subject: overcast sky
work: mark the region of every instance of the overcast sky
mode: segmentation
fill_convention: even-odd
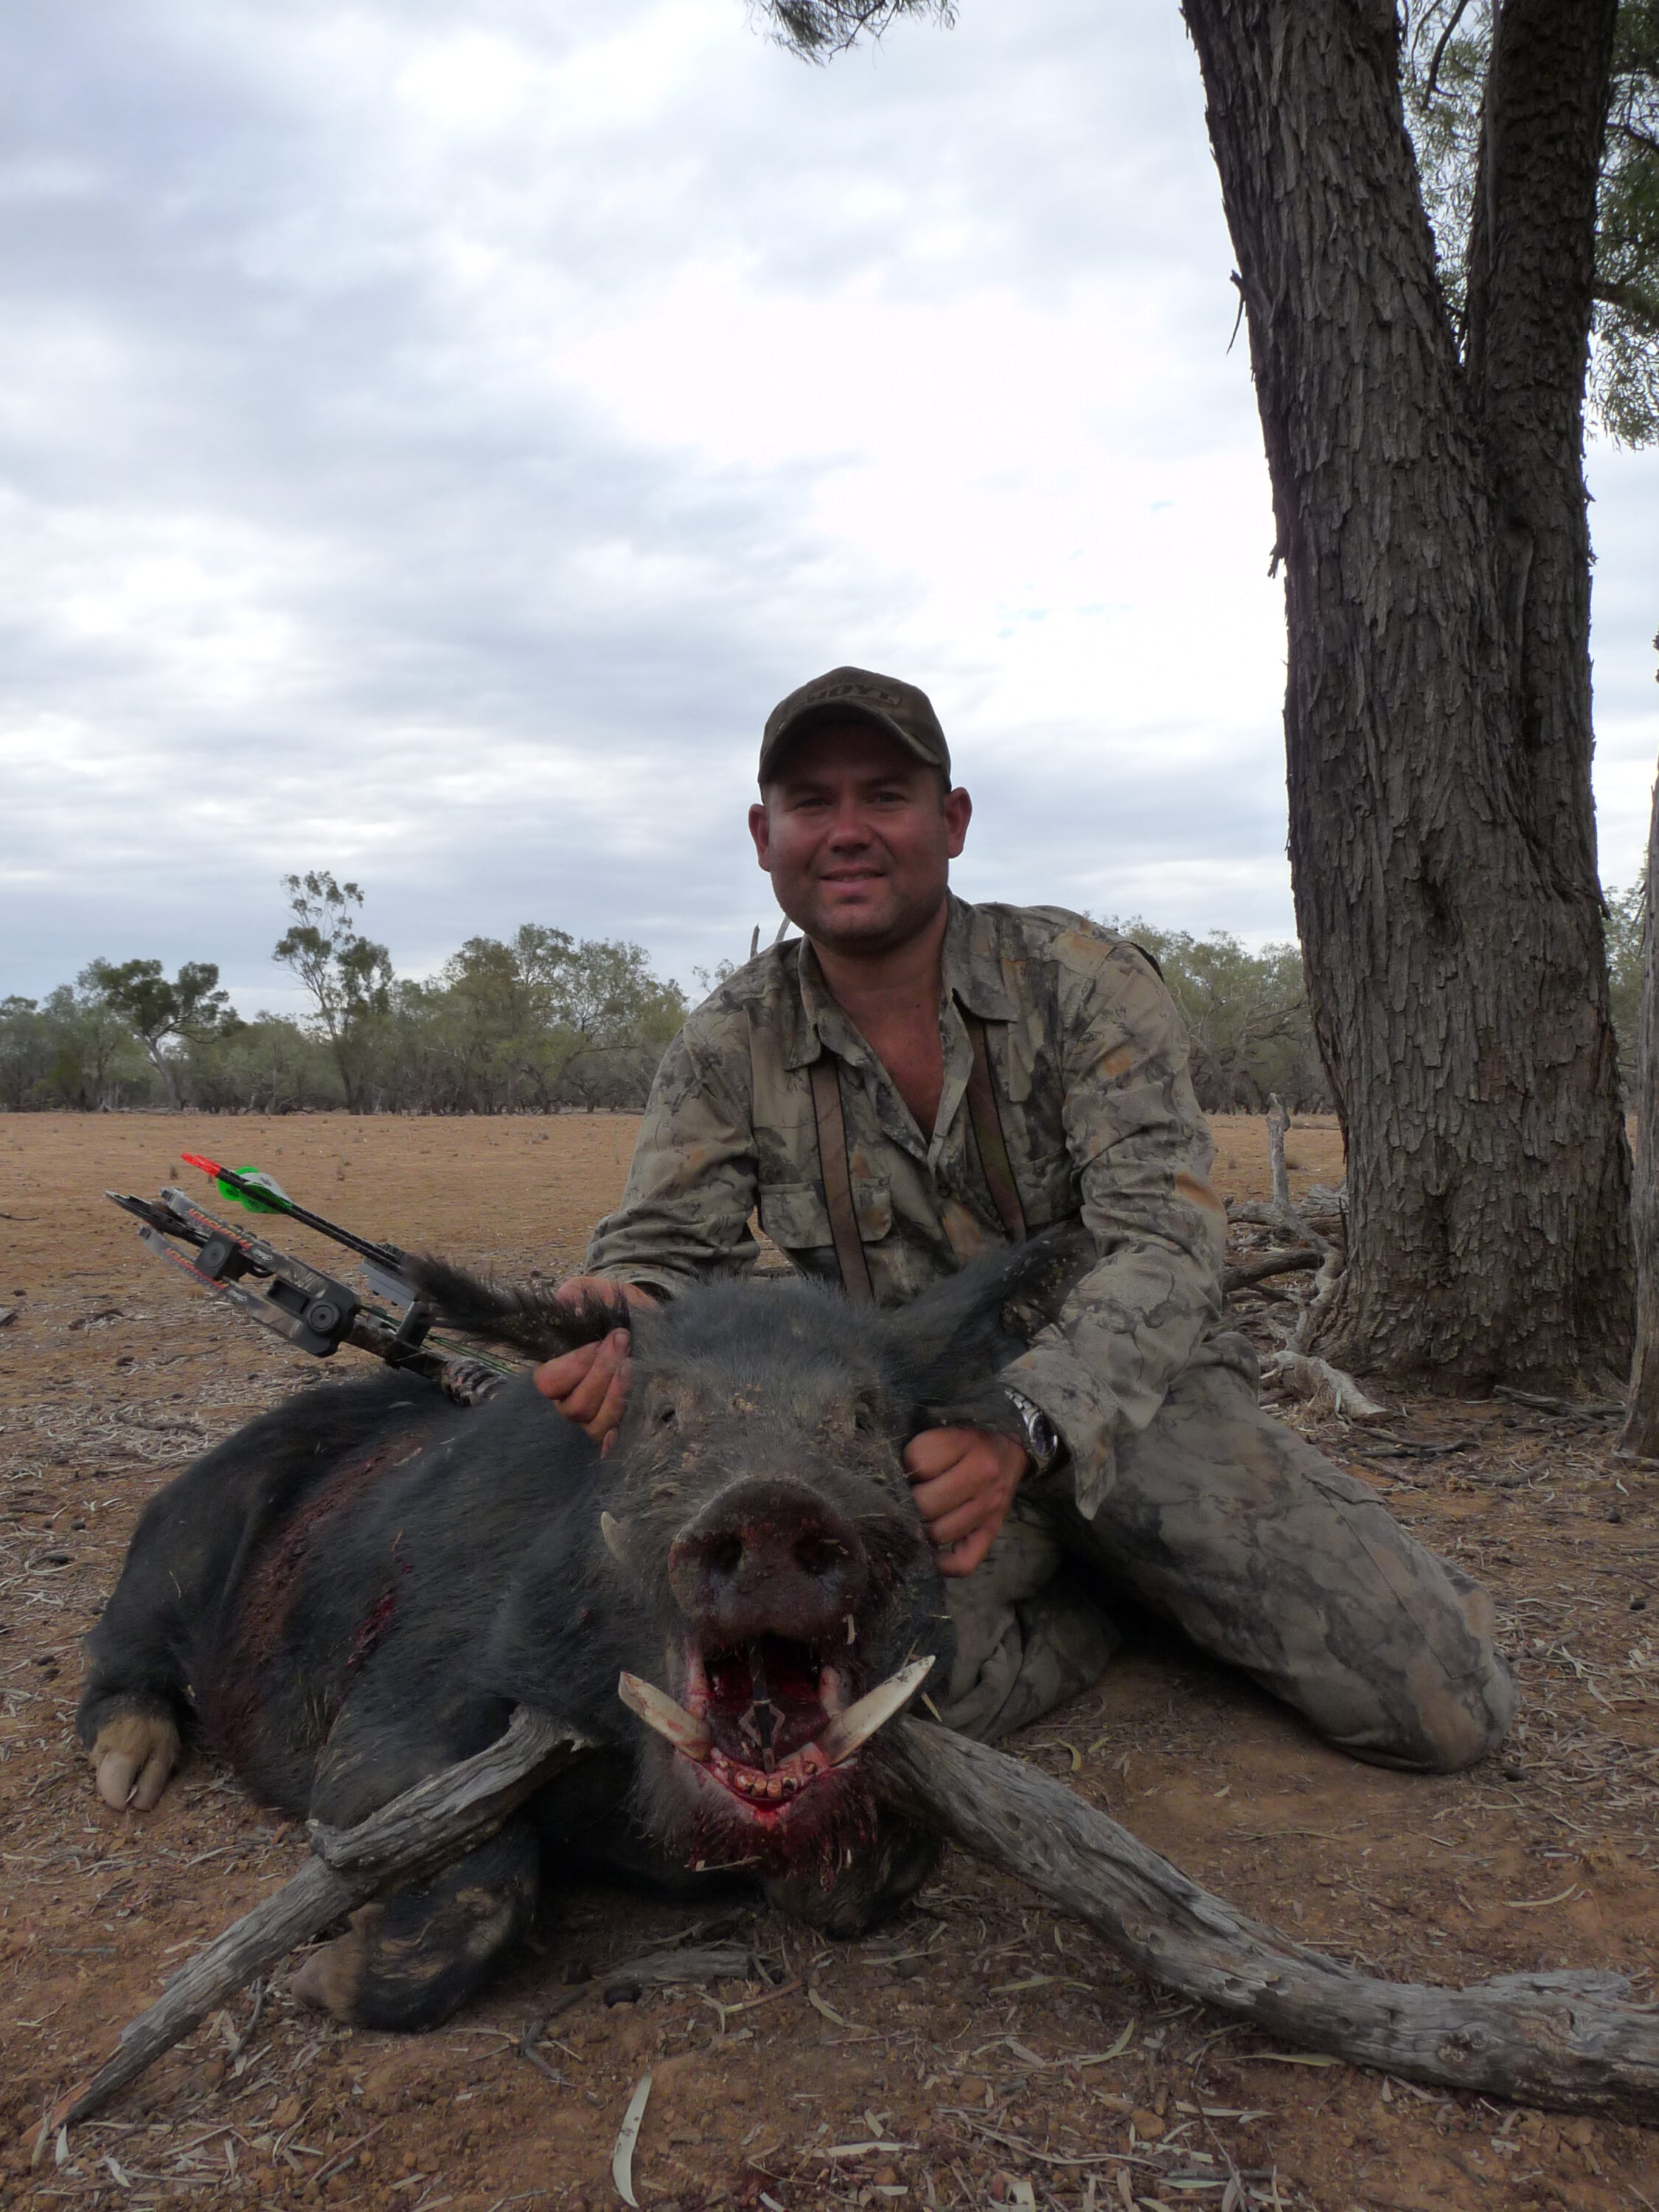
[[[879,49],[808,69],[759,35],[740,0],[33,0],[12,13],[0,100],[0,990],[37,994],[97,956],[216,959],[241,1008],[289,1003],[271,961],[287,871],[325,866],[366,887],[366,925],[409,973],[526,920],[638,941],[683,981],[776,918],[743,829],[760,723],[784,690],[842,660],[904,674],[932,692],[979,809],[958,887],[1260,939],[1291,934],[1280,729],[1283,595],[1265,573],[1273,529],[1225,235],[1194,59],[1170,0],[964,0],[954,30],[904,25]],[[1638,869],[1659,727],[1651,637],[1659,612],[1659,459],[1594,447],[1598,775],[1604,879],[1623,884]]]

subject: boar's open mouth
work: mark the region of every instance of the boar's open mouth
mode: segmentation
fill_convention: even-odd
[[[806,1793],[851,1762],[870,1736],[907,1703],[933,1666],[932,1656],[915,1659],[849,1705],[846,1701],[847,1679],[840,1664],[806,1643],[766,1632],[742,1644],[685,1648],[684,1704],[634,1674],[623,1673],[618,1691],[623,1701],[720,1790],[743,1819],[768,1830],[780,1824]]]

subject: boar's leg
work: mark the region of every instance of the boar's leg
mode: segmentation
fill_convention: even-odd
[[[487,1842],[431,1878],[388,1893],[353,1912],[346,1934],[313,1952],[290,1982],[295,1996],[355,2027],[410,2033],[436,2025],[473,1995],[493,1972],[505,1951],[524,1936],[534,1916],[539,1884],[539,1848],[532,1820],[520,1814]]]
[[[215,1489],[216,1452],[155,1494],[142,1515],[115,1589],[87,1642],[89,1665],[76,1717],[76,1730],[87,1748],[100,1796],[114,1808],[153,1808],[180,1757],[182,1734],[192,1717],[189,1690],[194,1660],[215,1614],[245,1529],[245,1516],[229,1485]]]
[[[418,1876],[356,1910],[345,1934],[312,1954],[290,1984],[297,1996],[354,2026],[406,2032],[435,2025],[473,1994],[532,1922],[539,1888],[539,1847],[532,1820],[519,1814],[483,1844],[433,1873]],[[391,1682],[364,1685],[338,1715],[318,1764],[310,1804],[311,1819],[333,1829],[352,1827],[397,1796],[497,1739],[509,1714],[504,1705],[459,1692],[447,1700]]]
[[[410,1382],[394,1376],[300,1394],[234,1433],[155,1493],[142,1512],[114,1592],[87,1641],[88,1668],[76,1717],[76,1730],[91,1756],[100,1793],[111,1804],[149,1809],[158,1799],[196,1715],[190,1685],[213,1689],[224,1614],[261,1536],[341,1460],[396,1425],[429,1427],[466,1419],[434,1391],[411,1401]]]
[[[872,1837],[855,1848],[842,1850],[839,1863],[807,1866],[800,1871],[767,1879],[763,1886],[769,1903],[831,1937],[850,1941],[861,1936],[905,1904],[934,1868],[941,1848],[940,1838],[882,1807],[875,1812]]]

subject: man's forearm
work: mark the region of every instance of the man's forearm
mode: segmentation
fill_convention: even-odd
[[[1079,1510],[1091,1516],[1112,1486],[1117,1437],[1126,1429],[1139,1431],[1149,1424],[1175,1376],[1187,1363],[1218,1311],[1218,1285],[1214,1269],[1190,1255],[1160,1246],[1115,1252],[1082,1279],[1069,1295],[1058,1324],[1042,1331],[1029,1350],[1003,1371],[999,1380],[1039,1407],[1066,1445]]]

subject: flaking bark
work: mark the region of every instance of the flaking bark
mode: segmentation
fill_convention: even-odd
[[[1644,889],[1643,927],[1643,983],[1639,1023],[1637,1097],[1638,1139],[1633,1213],[1638,1281],[1637,1339],[1626,1421],[1619,1449],[1641,1457],[1659,1459],[1659,977],[1655,921],[1656,896],[1659,893],[1659,781],[1656,781],[1652,801]]]
[[[1401,103],[1395,12],[1382,0],[1183,0],[1206,85],[1209,128],[1241,276],[1287,593],[1289,658],[1285,714],[1291,869],[1313,1020],[1348,1143],[1349,1255],[1314,1347],[1337,1364],[1462,1389],[1506,1379],[1565,1384],[1623,1370],[1632,1343],[1629,1171],[1607,992],[1589,778],[1588,577],[1581,444],[1595,185],[1616,0],[1505,0],[1493,63],[1467,368],[1445,312]]]

